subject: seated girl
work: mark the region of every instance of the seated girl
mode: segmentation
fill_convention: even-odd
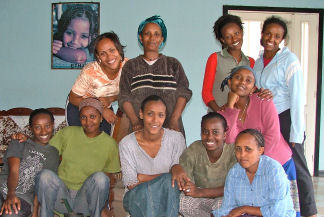
[[[234,143],[235,139],[239,132],[245,129],[250,128],[258,129],[264,136],[265,141],[264,154],[278,161],[282,165],[288,176],[288,178],[291,182],[292,195],[296,212],[299,217],[299,208],[298,193],[296,181],[296,171],[294,162],[292,158],[292,153],[290,148],[281,134],[279,120],[276,108],[272,100],[263,100],[253,93],[256,90],[253,69],[248,66],[240,66],[233,69],[228,77],[224,79],[222,86],[228,84],[230,91],[228,95],[228,99],[223,111],[219,112],[226,118],[228,125],[228,129],[226,138],[226,142],[230,144]]]
[[[119,144],[119,148],[123,178],[123,182],[127,192],[124,197],[123,204],[125,209],[132,217],[155,216],[164,216],[177,217],[179,208],[179,194],[178,185],[174,185],[175,174],[181,167],[179,164],[179,158],[186,146],[184,136],[179,132],[168,129],[162,127],[166,117],[166,104],[159,96],[151,95],[144,99],[141,105],[139,116],[143,122],[143,129],[134,132],[125,137]],[[171,179],[170,170],[173,175],[173,180]]]
[[[11,141],[4,158],[4,166],[0,176],[0,187],[1,193],[0,204],[1,208],[0,215],[14,217],[16,216],[27,217],[32,214],[34,217],[38,216],[38,203],[36,198],[34,199],[35,176],[43,169],[49,169],[56,173],[59,162],[59,158],[58,151],[53,147],[48,144],[53,134],[54,124],[54,118],[52,113],[44,108],[34,110],[30,115],[29,120],[29,126],[33,135],[32,139],[29,139],[21,144],[16,140]]]
[[[186,184],[180,196],[180,213],[186,217],[209,217],[212,210],[220,207],[221,202],[224,191],[225,178],[229,170],[236,162],[234,151],[234,145],[225,144],[227,125],[225,118],[218,113],[211,112],[202,117],[201,126],[201,140],[199,140],[190,145],[183,153],[180,158],[180,164],[185,170],[190,180]]]
[[[118,148],[115,140],[100,130],[100,124],[102,120],[103,106],[99,100],[94,98],[86,98],[79,104],[80,114],[80,119],[82,127],[78,126],[72,126],[66,127],[55,134],[55,136],[50,140],[50,144],[54,146],[62,157],[57,174],[49,170],[42,170],[36,178],[35,191],[41,206],[40,217],[46,217],[53,216],[54,210],[60,213],[81,213],[86,216],[99,217],[109,196],[110,181],[109,177],[111,173],[115,173],[120,171],[120,163],[118,153]]]
[[[250,216],[277,217],[292,217],[296,216],[290,194],[289,182],[281,165],[276,161],[263,154],[264,148],[264,139],[262,135],[258,130],[252,129],[246,129],[237,136],[235,143],[235,154],[238,162],[229,172],[226,178],[224,197],[221,208],[213,211],[214,217],[225,217]]]

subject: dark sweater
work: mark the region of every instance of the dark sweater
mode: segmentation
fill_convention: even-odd
[[[163,127],[168,127],[170,117],[175,107],[178,97],[184,97],[188,102],[192,96],[192,92],[189,88],[189,82],[182,67],[182,66],[178,60],[172,57],[165,56],[161,54],[156,62],[152,65],[147,64],[144,60],[142,55],[129,60],[123,67],[120,82],[120,92],[118,100],[119,107],[122,108],[123,103],[127,101],[131,103],[138,117],[141,103],[148,95],[158,95],[164,100],[167,105],[167,116]],[[183,123],[180,117],[179,125],[184,135]]]

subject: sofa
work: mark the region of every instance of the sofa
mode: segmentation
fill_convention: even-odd
[[[20,132],[25,134],[31,137],[31,132],[29,128],[29,116],[33,109],[22,107],[17,108],[13,108],[8,110],[0,110],[0,163],[2,163],[2,159],[3,155],[6,150],[11,139],[11,134]],[[55,122],[55,134],[59,130],[66,126],[67,126],[65,119],[65,109],[56,107],[54,108],[47,108],[52,112],[54,116]]]
[[[11,135],[14,133],[20,132],[31,136],[31,132],[29,128],[29,116],[33,109],[22,107],[17,108],[13,108],[8,110],[0,110],[0,164],[2,164],[2,159],[3,155],[7,148],[11,140]],[[114,174],[115,180],[111,180],[111,191],[109,201],[110,206],[115,208],[114,211],[117,215],[114,216],[126,216],[125,212],[122,206],[122,200],[124,192],[124,189],[121,182],[121,174]],[[67,124],[65,118],[65,108],[47,108],[53,113],[55,121],[54,133],[68,125]],[[118,120],[114,127],[113,133],[113,138],[118,139],[118,133],[120,126],[125,124],[121,119],[122,113],[117,111]],[[106,216],[111,216],[114,214],[110,213]],[[128,129],[128,125],[126,125],[125,129]],[[117,184],[114,183],[117,181]]]

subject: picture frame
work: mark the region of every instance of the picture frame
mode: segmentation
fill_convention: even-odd
[[[95,39],[99,34],[100,18],[100,2],[65,2],[63,3],[52,3],[51,44],[51,69],[82,69],[88,62],[94,61],[93,48],[93,43]]]

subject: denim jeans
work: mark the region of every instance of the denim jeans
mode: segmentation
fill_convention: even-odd
[[[49,170],[45,169],[40,172],[37,176],[35,182],[35,191],[39,201],[41,204],[41,208],[40,217],[49,217],[54,215],[53,212],[54,210],[61,213],[68,213],[70,212],[63,201],[65,199],[68,203],[74,213],[81,213],[87,216],[100,217],[101,211],[105,204],[108,198],[109,194],[110,181],[108,177],[102,172],[95,172],[85,180],[81,188],[77,191],[69,190],[61,179],[53,172]],[[77,193],[74,198],[73,192]]]
[[[168,174],[163,174],[156,178],[148,182],[143,183],[137,186],[133,189],[127,192],[123,200],[123,204],[126,211],[133,217],[178,217],[179,207],[179,199],[180,193],[176,183],[174,189],[171,185],[171,174],[167,173]]]
[[[69,102],[68,102],[66,110],[66,118],[69,126],[81,126],[79,108]],[[108,123],[104,118],[100,124],[100,130],[103,131],[109,135],[111,134],[111,125],[112,124]],[[109,108],[113,111],[113,107]]]

